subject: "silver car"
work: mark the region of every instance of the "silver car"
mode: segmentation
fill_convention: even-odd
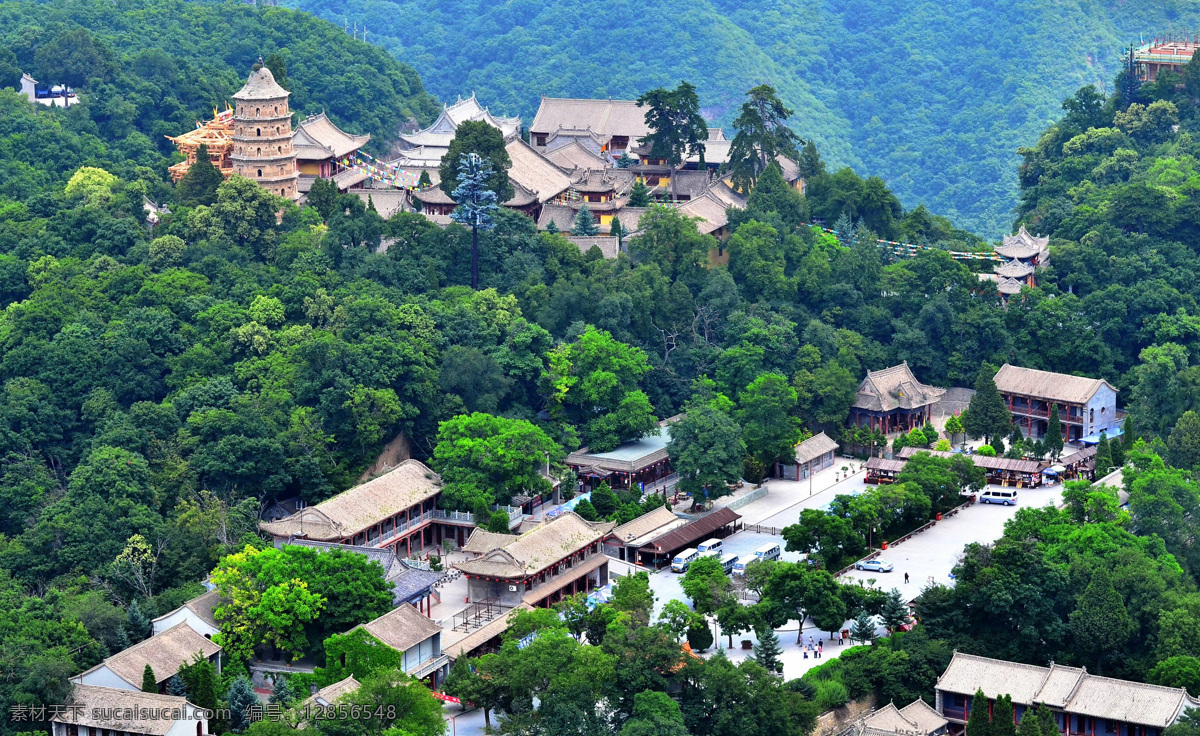
[[[892,572],[894,567],[891,563],[887,563],[877,559],[856,563],[855,567],[859,570],[877,572]]]

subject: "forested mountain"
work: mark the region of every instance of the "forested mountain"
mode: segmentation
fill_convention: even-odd
[[[64,117],[64,125],[78,133],[97,136],[116,148],[100,155],[132,164],[158,168],[175,147],[162,136],[181,134],[229,102],[258,58],[278,54],[286,64],[292,109],[301,114],[325,112],[352,133],[371,133],[377,145],[387,145],[407,120],[427,121],[437,110],[415,71],[377,48],[350,38],[337,28],[305,14],[239,3],[195,4],[172,0],[71,1],[50,3],[0,2],[0,86],[14,86],[21,72],[29,73],[43,85],[66,84],[87,89],[83,104]],[[16,160],[27,160],[22,151],[14,151]],[[14,159],[6,158],[0,165],[11,166]]]
[[[447,100],[474,92],[495,110],[532,119],[541,95],[632,99],[648,89],[685,79],[697,85],[705,111],[719,124],[729,124],[746,90],[765,81],[775,85],[797,114],[795,128],[803,136],[815,139],[830,162],[884,178],[908,208],[921,203],[992,239],[1009,230],[1017,197],[1013,151],[1059,117],[1058,101],[1085,83],[1109,83],[1119,67],[1120,48],[1140,35],[1200,23],[1200,8],[1185,0],[1146,3],[1028,0],[586,0],[568,3],[467,0],[285,0],[335,21],[368,26],[371,38],[417,68],[433,93]]]

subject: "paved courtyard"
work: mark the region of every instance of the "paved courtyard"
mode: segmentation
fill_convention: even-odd
[[[961,556],[965,545],[974,542],[992,542],[1002,535],[1005,522],[1014,516],[1019,507],[1055,505],[1061,502],[1061,485],[1019,490],[1020,506],[1010,507],[976,504],[940,522],[903,543],[882,552],[879,558],[894,565],[894,573],[880,573],[853,571],[842,577],[845,582],[860,580],[885,590],[896,588],[910,601],[929,583],[954,584],[950,572]],[[768,480],[766,495],[737,509],[745,524],[781,528],[796,522],[803,508],[826,508],[836,495],[860,493],[870,486],[863,482],[862,461],[837,458],[833,466],[804,481]],[[815,659],[810,651],[796,643],[798,621],[792,620],[776,631],[780,638],[785,679],[792,679],[836,656],[858,642],[829,640],[827,632],[817,631],[809,620],[804,623],[803,638],[806,645],[810,638],[823,643],[823,659]],[[650,572],[650,586],[656,597],[653,616],[656,620],[667,600],[688,600],[679,584],[682,576],[667,569]],[[752,559],[754,549],[773,541],[785,546],[782,536],[742,530],[724,540],[725,550]],[[484,734],[483,714],[477,710],[462,712],[457,705],[447,705],[446,715],[451,736]],[[461,579],[443,588],[443,604],[434,608],[434,619],[445,618],[464,607],[465,585]],[[733,646],[724,652],[735,663],[753,655],[751,650],[742,648],[742,640],[758,643],[752,631],[733,636]],[[644,569],[612,559],[609,570],[613,578]],[[707,657],[728,646],[729,638],[720,634],[714,620],[710,622],[716,637],[713,648],[701,655]],[[782,559],[795,562],[800,560],[800,553],[783,551]],[[909,572],[909,583],[904,584],[904,573]],[[840,468],[849,468],[849,478]]]

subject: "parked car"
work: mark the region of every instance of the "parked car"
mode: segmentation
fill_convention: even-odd
[[[855,567],[859,570],[877,572],[892,572],[894,567],[891,563],[887,563],[877,559],[856,563]]]

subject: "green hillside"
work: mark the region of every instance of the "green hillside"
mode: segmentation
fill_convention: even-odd
[[[366,24],[371,38],[416,67],[433,93],[449,101],[473,90],[494,109],[531,118],[541,95],[633,97],[644,90],[684,78],[697,85],[707,114],[726,124],[745,90],[765,80],[775,84],[796,112],[795,128],[818,142],[826,159],[885,179],[908,208],[920,203],[990,237],[1009,230],[1017,197],[1016,149],[1060,116],[1059,101],[1082,85],[1112,80],[1123,42],[1167,28],[1197,25],[1200,4],[1183,0],[1138,4],[1086,0],[997,2],[990,0],[618,0],[541,3],[530,0],[288,0],[334,21]]]
[[[82,88],[84,102],[70,119],[84,132],[97,134],[143,166],[158,166],[157,157],[175,150],[163,135],[176,135],[191,128],[198,117],[209,117],[214,107],[222,107],[241,86],[257,58],[277,54],[286,61],[292,109],[303,114],[327,111],[332,119],[354,133],[370,132],[379,146],[395,138],[400,126],[410,119],[427,120],[437,111],[435,101],[426,93],[416,72],[377,48],[346,36],[336,27],[300,12],[238,3],[198,4],[172,0],[123,0],[104,2],[70,0],[56,3],[0,2],[0,87],[13,85],[23,70],[45,84],[64,83]]]

